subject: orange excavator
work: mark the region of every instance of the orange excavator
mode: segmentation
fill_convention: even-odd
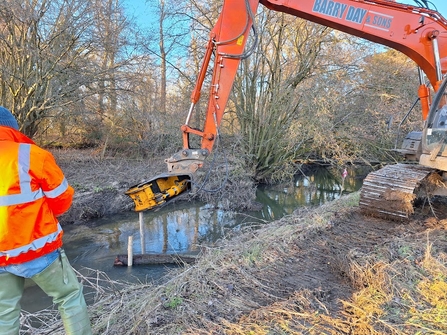
[[[446,96],[447,80],[443,78],[447,70],[447,20],[436,11],[429,9],[427,0],[415,0],[416,6],[384,0],[225,0],[216,24],[210,33],[203,62],[191,98],[191,104],[185,124],[181,126],[183,148],[166,160],[168,172],[132,187],[126,193],[134,200],[136,212],[159,207],[177,195],[189,189],[195,172],[203,166],[205,160],[211,153],[240,62],[252,52],[255,43],[246,51],[246,45],[250,32],[255,30],[255,16],[259,3],[273,11],[283,12],[398,50],[413,60],[418,65],[420,86],[417,92],[422,109],[423,131],[408,134],[400,151],[405,157],[415,160],[419,164],[399,164],[389,165],[368,175],[364,182],[360,197],[360,207],[369,213],[394,219],[407,217],[413,213],[413,201],[421,190],[429,188],[431,194],[447,195],[442,176],[447,169],[447,113]],[[202,85],[211,66],[213,67],[208,105],[203,129],[192,128],[189,124],[201,95]],[[200,137],[201,148],[190,148],[190,139],[192,135]]]

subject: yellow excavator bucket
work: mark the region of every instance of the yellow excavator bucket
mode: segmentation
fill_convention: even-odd
[[[165,205],[167,201],[182,193],[184,191],[190,188],[191,175],[182,175],[162,174],[148,181],[145,181],[137,185],[131,187],[124,193],[127,195],[134,201],[135,207],[134,211],[142,211],[151,209]]]

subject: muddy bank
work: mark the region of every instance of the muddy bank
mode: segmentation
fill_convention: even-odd
[[[84,151],[62,152],[54,152],[57,161],[63,170],[68,181],[75,190],[72,208],[59,219],[62,224],[86,224],[90,220],[104,216],[118,213],[133,210],[133,201],[123,193],[132,186],[161,172],[164,167],[163,160],[141,160],[135,159],[115,158],[99,160],[88,151]]]
[[[75,195],[71,209],[60,218],[61,224],[89,224],[90,220],[104,216],[133,210],[135,203],[124,193],[131,187],[167,171],[164,157],[141,159],[135,159],[123,157],[112,157],[99,159],[97,152],[90,150],[56,150],[52,153],[63,170],[68,182],[75,188]],[[201,200],[228,210],[254,209],[258,205],[255,201],[255,195],[256,185],[250,177],[240,172],[235,173],[222,171],[223,167],[212,167],[212,171],[208,171],[207,162],[203,169],[197,172],[195,177],[196,187],[195,192],[182,194],[173,201],[182,201]],[[207,185],[202,186],[201,181],[207,179]],[[231,170],[231,159],[229,165],[224,169]]]

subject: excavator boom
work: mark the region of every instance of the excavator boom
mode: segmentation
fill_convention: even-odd
[[[439,48],[439,45],[447,45],[447,21],[438,13],[431,10],[389,1],[341,0],[337,1],[319,0],[308,1],[300,0],[225,0],[218,20],[211,32],[203,65],[191,98],[192,103],[186,124],[182,126],[183,140],[183,149],[189,149],[189,133],[203,137],[201,148],[211,152],[236,74],[240,61],[249,55],[250,51],[244,50],[253,24],[253,19],[259,3],[272,10],[282,12],[320,24],[396,49],[415,61],[425,74],[433,87],[437,87],[447,69],[447,48]],[[213,71],[208,108],[203,130],[196,130],[188,126],[195,105],[199,100],[203,82],[213,54],[214,58]],[[423,88],[425,115],[429,107],[427,97],[428,93]],[[177,161],[177,157],[171,161]]]
[[[199,169],[212,151],[236,75],[241,60],[250,56],[256,47],[257,39],[255,15],[260,4],[273,11],[282,12],[387,46],[403,53],[413,60],[424,73],[432,87],[437,91],[443,76],[447,71],[447,21],[437,12],[432,10],[385,0],[224,0],[222,8],[217,21],[210,33],[202,66],[199,72],[195,87],[191,96],[191,106],[187,115],[185,124],[181,126],[183,148],[166,160],[169,175],[179,177],[166,185],[165,193],[174,194],[169,188],[177,186],[178,181],[187,181]],[[202,86],[210,68],[212,69],[209,97],[203,128],[197,129],[190,126],[190,121],[196,111],[195,107],[201,96]],[[423,121],[427,118],[430,106],[430,92],[426,84],[421,80],[418,95],[421,102]],[[199,136],[201,144],[199,148],[190,148],[190,136]],[[152,208],[158,205],[157,200],[153,200],[154,206],[146,208]]]

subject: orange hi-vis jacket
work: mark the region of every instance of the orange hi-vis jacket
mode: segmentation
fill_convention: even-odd
[[[65,178],[51,153],[35,145],[33,141],[15,129],[0,125],[0,266],[23,263],[35,259],[51,252],[62,246],[62,239],[63,231],[56,217],[68,210],[72,202],[74,191]]]

